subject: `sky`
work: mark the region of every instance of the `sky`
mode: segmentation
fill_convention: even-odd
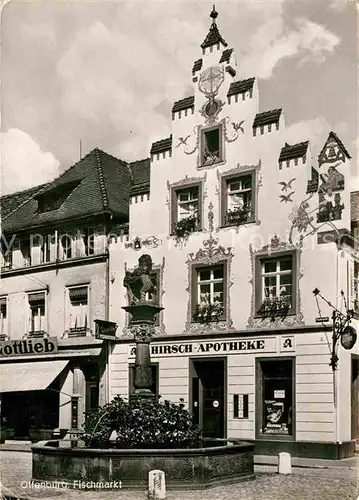
[[[212,3],[205,2],[73,1],[5,1],[1,17],[1,62],[2,82],[1,105],[1,193],[5,194],[28,188],[51,180],[80,159],[80,140],[83,155],[97,147],[128,162],[148,157],[151,143],[171,134],[171,109],[174,101],[192,94],[192,65],[201,55],[200,45],[208,32]],[[216,1],[216,9],[219,13],[217,24],[222,35],[235,52],[237,63],[237,80],[257,76],[260,96],[260,111],[283,108],[286,125],[286,139],[290,144],[310,139],[312,152],[316,157],[331,130],[336,132],[354,159],[352,174],[357,176],[353,189],[359,188],[359,182],[356,164],[358,141],[357,70],[357,5],[352,0],[272,1],[247,0],[227,2]]]

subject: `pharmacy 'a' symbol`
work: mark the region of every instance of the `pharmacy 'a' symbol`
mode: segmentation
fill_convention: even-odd
[[[283,344],[283,347],[286,348],[291,348],[292,346],[292,339],[289,339],[289,338],[285,340]]]

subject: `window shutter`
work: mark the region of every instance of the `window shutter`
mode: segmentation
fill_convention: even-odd
[[[5,306],[7,303],[7,298],[6,296],[2,296],[1,298],[0,296],[0,306]]]
[[[178,212],[177,205],[177,193],[175,189],[172,189],[171,194],[171,205],[170,216],[171,218],[170,223],[171,229],[171,233],[174,233],[175,229],[175,226],[177,222],[177,210]]]

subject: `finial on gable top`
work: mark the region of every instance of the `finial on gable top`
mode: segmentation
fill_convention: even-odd
[[[216,18],[218,17],[218,13],[215,9],[215,4],[213,4],[213,8],[211,12],[210,16],[212,19],[212,24],[216,24]]]

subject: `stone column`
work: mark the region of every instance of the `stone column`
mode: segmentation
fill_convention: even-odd
[[[152,382],[152,375],[150,355],[150,344],[154,331],[153,325],[145,324],[139,324],[133,326],[131,329],[136,342],[136,350],[135,371],[134,384],[135,390],[132,397],[137,398],[141,397],[144,398],[153,398],[156,396],[151,392]]]

